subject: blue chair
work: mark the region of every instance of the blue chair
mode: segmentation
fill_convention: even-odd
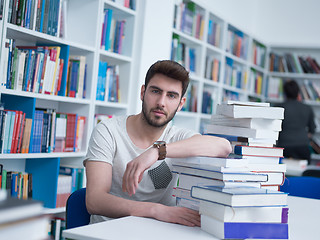
[[[86,188],[82,188],[78,190],[77,190],[70,195],[67,201],[66,206],[66,229],[67,229],[88,225],[90,221],[90,215],[87,210],[86,205],[85,199],[86,197]]]
[[[309,198],[320,199],[320,178],[316,177],[308,176],[302,176],[298,177],[287,177],[285,180],[284,184],[280,187],[280,191],[288,193],[292,196],[304,197]]]

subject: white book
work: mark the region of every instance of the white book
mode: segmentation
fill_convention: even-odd
[[[244,156],[242,157],[248,160],[249,167],[251,163],[252,164],[271,164],[269,165],[279,164],[280,161],[280,157],[275,157],[259,156]]]
[[[280,119],[274,119],[254,118],[237,118],[237,119],[230,117],[222,115],[212,115],[211,120],[212,123],[218,125],[236,127],[248,128],[255,129],[262,129],[276,131],[281,131],[282,124],[282,120]]]
[[[245,157],[243,158],[239,158],[239,161],[247,162],[245,166],[233,167],[229,167],[217,166],[209,164],[202,164],[183,162],[175,162],[171,165],[173,166],[177,166],[202,169],[213,171],[222,172],[247,172],[248,170],[248,166],[247,168],[248,162],[248,161]]]
[[[251,138],[265,138],[278,140],[279,132],[270,130],[260,129],[254,129],[239,127],[224,126],[220,125],[208,124],[205,129],[205,132],[211,134],[235,135],[242,137]]]
[[[233,105],[237,105],[252,106],[269,107],[270,107],[270,103],[264,102],[255,102],[241,101],[231,100],[227,100],[223,102],[222,103],[222,104]]]
[[[176,206],[181,207],[183,207],[195,210],[195,211],[199,211],[199,204],[200,206],[199,200],[195,200],[177,197],[176,198]]]
[[[230,167],[243,167],[247,165],[248,164],[247,160],[243,159],[235,158],[226,158],[208,157],[190,157],[186,158],[175,158],[172,160],[172,164],[191,163],[195,164],[202,165],[204,164],[213,166]]]
[[[196,199],[209,201],[218,203],[229,206],[236,207],[255,207],[272,206],[283,206],[287,205],[287,194],[282,192],[265,189],[249,187],[228,188],[224,188],[211,186],[193,186],[191,190],[191,196]]]
[[[275,157],[283,157],[283,148],[275,147],[258,147],[252,146],[236,145],[234,148],[234,153],[237,154],[245,156],[249,155],[250,156],[256,156]]]
[[[219,114],[235,118],[256,118],[277,119],[284,119],[284,108],[278,107],[270,107],[256,106],[234,105],[222,104],[218,104],[217,107],[216,114]]]
[[[255,164],[249,163],[247,167],[249,171],[260,171],[277,172],[286,172],[286,164]]]
[[[176,186],[181,189],[191,190],[192,186],[206,186],[206,185],[222,187],[228,188],[237,187],[255,187],[260,188],[261,184],[260,182],[250,182],[242,181],[244,182],[238,181],[225,181],[202,177],[184,174],[179,174],[177,180]]]
[[[209,170],[194,168],[178,166],[173,166],[172,168],[172,172],[177,173],[181,173],[198,176],[210,178],[217,179],[225,181],[246,181],[251,182],[249,181],[258,182],[266,182],[267,180],[267,175],[265,174],[246,172],[222,172]]]
[[[265,222],[284,223],[288,223],[288,207],[277,206],[273,207],[249,207],[233,208],[229,206],[222,205],[217,203],[205,201],[200,201],[199,213],[205,215],[209,216],[221,221],[230,222]]]

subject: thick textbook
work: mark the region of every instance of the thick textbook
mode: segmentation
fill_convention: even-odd
[[[254,106],[236,105],[219,104],[217,107],[216,114],[219,114],[235,118],[256,118],[275,119],[284,119],[284,108],[278,107],[274,107]]]
[[[283,206],[287,205],[287,194],[282,192],[266,189],[250,187],[226,188],[217,187],[213,186],[193,186],[191,190],[191,196],[196,199],[210,201],[233,207],[237,207],[262,206]]]
[[[231,100],[227,100],[223,102],[222,103],[222,104],[233,105],[237,105],[252,106],[269,107],[270,107],[270,103],[264,102],[255,102],[241,101]]]
[[[273,157],[283,157],[283,148],[275,147],[264,147],[250,146],[236,145],[234,148],[234,153],[237,154],[247,156],[245,155],[254,156],[263,156],[268,157],[266,156]]]
[[[259,222],[282,223],[288,223],[288,214],[289,210],[288,206],[263,207],[245,207],[235,208],[228,206],[222,205],[217,203],[205,201],[200,200],[199,214],[206,215],[214,218],[220,221],[231,222]]]
[[[172,172],[182,174],[180,173],[186,174],[205,177],[210,178],[217,179],[225,181],[244,181],[251,182],[249,181],[258,182],[265,182],[268,180],[268,176],[265,174],[246,172],[221,172],[198,168],[184,167],[175,165],[172,169]]]
[[[211,157],[199,157],[179,158],[175,158],[172,160],[172,164],[176,164],[178,165],[191,163],[190,164],[204,165],[203,164],[212,166],[227,167],[244,167],[248,164],[247,160],[239,158],[238,156],[234,156],[234,157],[223,158]]]
[[[261,184],[260,182],[256,182],[238,181],[225,181],[209,178],[184,174],[179,174],[178,179],[176,185],[179,188],[190,190],[191,190],[192,186],[204,186],[208,185],[213,186],[218,186],[227,188],[238,187],[255,187],[260,188]]]
[[[264,239],[288,239],[288,224],[284,223],[256,223],[248,222],[244,223],[234,222],[225,222],[217,220],[214,218],[205,215],[201,215],[201,229],[221,239],[245,239],[249,238]]]
[[[212,123],[214,124],[226,126],[241,127],[245,128],[258,129],[262,129],[276,131],[281,131],[282,124],[282,120],[278,119],[274,119],[254,118],[237,118],[237,119],[230,117],[222,115],[212,115],[211,120]]]
[[[213,134],[232,135],[236,135],[240,137],[249,138],[261,138],[265,139],[265,138],[269,139],[273,139],[277,140],[279,135],[278,131],[269,130],[265,129],[253,129],[241,127],[225,126],[221,125],[209,124],[207,126],[206,124],[205,132],[209,134]]]

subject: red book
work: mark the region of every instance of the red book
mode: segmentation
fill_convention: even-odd
[[[19,130],[21,122],[20,124],[20,121],[22,112],[20,111],[15,111],[16,114],[15,115],[14,126],[12,138],[10,153],[16,153],[17,139],[17,134],[19,134],[18,130]]]
[[[18,139],[17,152],[17,153],[21,153],[22,140],[24,131],[25,121],[25,113],[22,114],[21,126]]]
[[[65,147],[65,152],[74,152],[75,148],[76,133],[77,127],[77,114],[68,113],[67,116],[66,138]]]

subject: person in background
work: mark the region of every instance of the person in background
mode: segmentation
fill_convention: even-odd
[[[175,206],[175,198],[171,195],[175,177],[171,172],[171,159],[198,156],[227,157],[231,151],[230,143],[226,139],[210,136],[201,135],[191,130],[179,128],[169,124],[175,115],[182,107],[186,100],[184,96],[189,82],[189,74],[184,67],[174,61],[164,60],[154,63],[149,69],[145,78],[145,83],[141,88],[140,98],[142,102],[142,110],[138,115],[124,116],[117,116],[100,122],[95,128],[90,139],[87,155],[84,163],[86,170],[87,181],[86,190],[86,205],[91,217],[91,223],[127,216],[135,216],[148,217],[163,221],[191,226],[200,226],[200,213],[190,209]]]
[[[277,146],[284,148],[284,157],[289,158],[300,159],[304,159],[308,160],[309,165],[311,160],[310,157],[311,155],[309,145],[310,139],[316,128],[314,120],[314,113],[311,107],[301,102],[300,88],[297,83],[293,80],[289,80],[284,83],[283,89],[286,99],[283,103],[278,105],[279,106],[285,108],[284,115],[284,119],[282,123],[282,130],[279,135]]]

